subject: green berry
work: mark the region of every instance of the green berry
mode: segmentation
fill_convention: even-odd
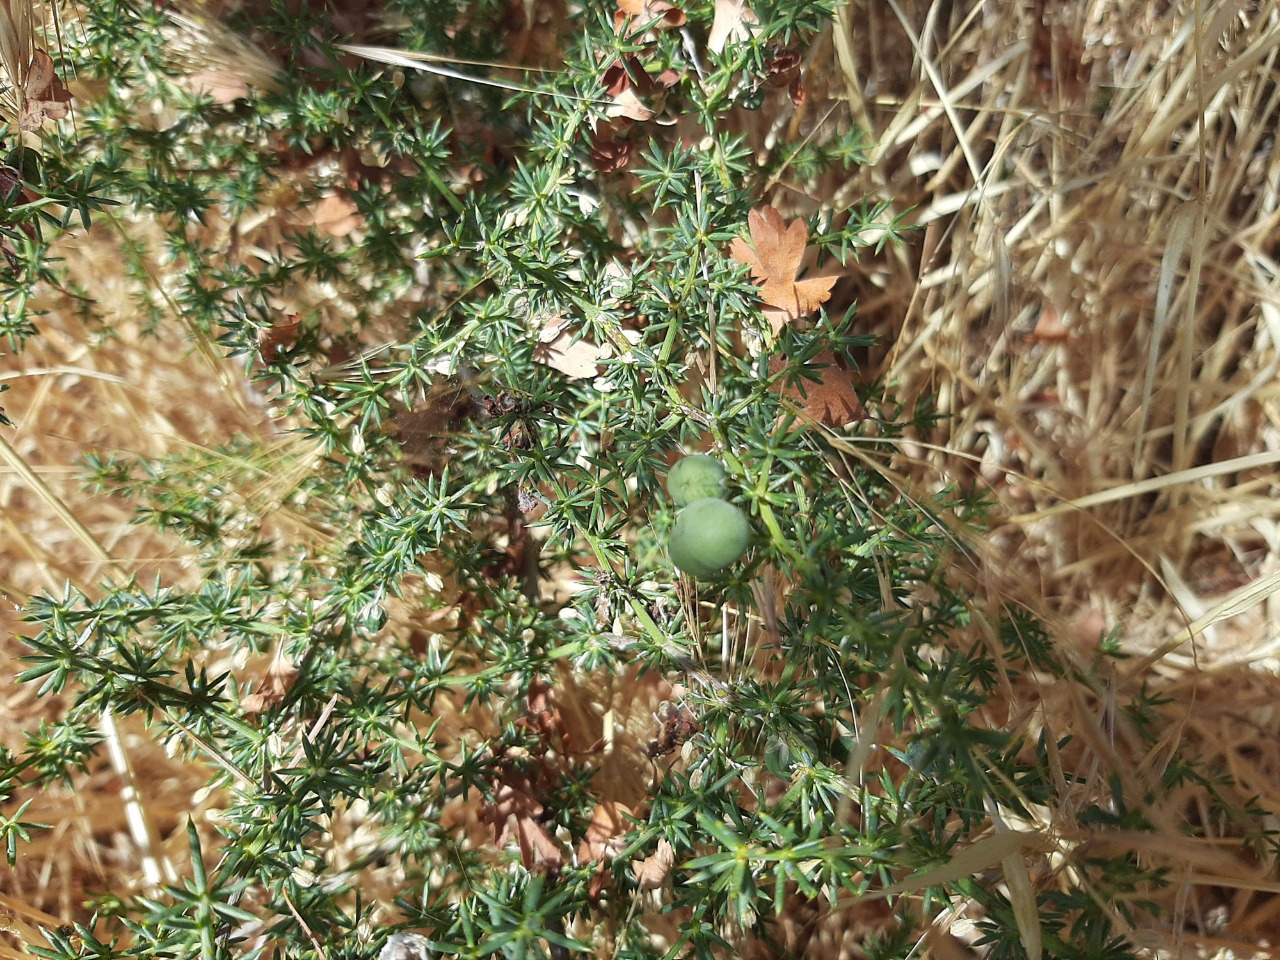
[[[707,498],[723,498],[725,494],[723,483],[725,476],[724,468],[714,457],[699,454],[685,457],[674,464],[668,472],[667,481],[668,492],[677,506],[684,506],[696,500]]]
[[[744,513],[734,505],[713,497],[695,500],[681,510],[671,531],[668,542],[669,556],[676,567],[700,579],[711,579],[742,556],[748,545],[750,537],[750,526]]]

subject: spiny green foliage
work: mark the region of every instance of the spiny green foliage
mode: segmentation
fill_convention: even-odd
[[[199,590],[133,583],[33,600],[28,682],[72,705],[0,766],[0,788],[67,777],[98,748],[93,722],[101,710],[145,714],[152,734],[206,763],[223,800],[216,843],[189,828],[190,877],[160,892],[103,899],[101,923],[52,934],[46,957],[374,957],[389,930],[367,926],[394,914],[442,955],[524,958],[608,949],[616,956],[723,956],[780,935],[772,920],[799,901],[828,908],[943,864],[989,827],[993,808],[1021,814],[1058,800],[1047,745],[989,725],[982,713],[1005,671],[1059,671],[1042,630],[1023,620],[1004,626],[1005,650],[990,651],[963,631],[974,614],[950,574],[959,558],[942,516],[980,522],[983,504],[955,490],[927,507],[902,495],[879,466],[888,453],[843,461],[782,396],[820,353],[846,358],[867,342],[849,315],[785,330],[767,357],[742,347],[764,330],[755,288],[726,250],[776,180],[858,162],[862,141],[837,112],[800,143],[753,148],[735,121],[767,102],[770,58],[826,28],[829,2],[759,4],[755,35],[691,63],[713,16],[710,3],[690,5],[688,30],[622,36],[605,10],[566,24],[562,68],[504,106],[498,90],[354,63],[329,41],[336,29],[318,13],[262,5],[241,28],[286,57],[282,91],[220,106],[177,85],[160,4],[112,0],[91,6],[65,64],[110,81],[110,92],[81,111],[77,139],[49,140],[48,165],[69,209],[91,209],[103,193],[161,218],[173,303],[189,325],[248,362],[259,386],[322,452],[320,469],[294,470],[290,455],[239,440],[211,454],[153,463],[102,456],[87,464],[94,484],[137,500],[138,519],[186,539],[203,564]],[[545,694],[567,671],[601,676],[639,665],[692,678],[669,737],[636,766],[656,779],[602,868],[572,855],[600,803],[598,750],[558,745]],[[727,467],[727,496],[752,519],[754,549],[711,588],[680,581],[660,550],[675,515],[661,478],[675,454],[713,446]],[[1105,904],[1121,897],[1135,911],[1156,878],[1135,863],[1078,859],[1070,876],[1038,890],[1046,957],[1131,956]],[[206,247],[201,221],[264,209],[288,177],[319,193],[345,185],[365,225],[351,238],[303,232],[255,265]],[[502,59],[505,4],[388,0],[386,45],[471,59]],[[602,71],[629,54],[650,74],[679,69],[664,109],[680,126],[642,125],[627,174],[600,172],[591,155],[605,112]],[[1019,956],[1025,941],[996,874],[923,883],[861,947],[872,957],[907,956],[914,928],[958,894],[981,903],[994,956]],[[460,797],[500,807],[515,784],[525,784],[541,831],[563,856],[476,843],[440,818]],[[611,350],[594,377],[570,379],[534,358],[545,318],[571,318],[575,335]],[[317,312],[268,363],[260,344],[282,320],[278,303],[313,283],[353,305],[344,330]],[[264,679],[207,670],[208,654],[281,654],[298,667],[288,687],[247,713],[242,696]],[[827,257],[850,262],[884,212],[864,205],[819,214],[811,240]],[[417,653],[387,615],[388,601],[402,595],[422,618],[463,598],[468,614]],[[631,865],[664,845],[674,854],[664,892],[676,935],[663,943]],[[411,469],[404,413],[430,398],[448,400],[447,434]],[[339,866],[329,856],[332,818],[361,809],[375,833],[365,858]],[[393,861],[407,873],[395,906],[363,895],[362,871]],[[1118,782],[1079,813],[1143,830]],[[931,427],[930,411],[881,408],[880,443]],[[136,250],[137,293],[156,324],[170,322]],[[274,509],[307,517],[317,536],[295,543],[271,523]],[[432,720],[461,704],[478,718],[472,738]],[[165,128],[136,119],[138,103],[174,104],[178,118]],[[883,718],[894,760],[868,748],[868,713]],[[0,822],[12,855],[33,827],[18,812]],[[549,603],[540,585],[575,570],[573,597]],[[775,641],[766,671],[725,652]],[[756,603],[775,570],[789,586],[771,610]],[[51,267],[33,250],[23,268],[49,282]],[[451,586],[438,595],[422,589],[424,565]],[[849,776],[854,757],[875,757],[865,776]],[[348,160],[377,156],[386,175]]]

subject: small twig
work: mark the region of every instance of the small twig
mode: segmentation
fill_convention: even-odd
[[[320,957],[324,960],[328,960],[326,952],[322,944],[305,920],[298,911],[292,901],[287,891],[282,891],[283,898],[291,913],[300,925]]]

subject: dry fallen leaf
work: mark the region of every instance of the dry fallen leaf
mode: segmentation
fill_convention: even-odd
[[[730,251],[732,258],[750,267],[751,276],[760,284],[765,313],[775,337],[787,323],[809,314],[829,299],[831,289],[839,278],[836,274],[799,278],[806,252],[807,231],[804,222],[798,219],[787,224],[775,208],[764,206],[752,210],[749,215],[750,245],[738,237],[731,242]]]
[[[601,348],[581,338],[575,342],[567,320],[555,318],[545,324],[539,334],[539,341],[534,351],[533,359],[563,373],[572,379],[583,379],[596,376],[598,369],[598,362],[602,355]]]
[[[481,817],[494,825],[496,844],[502,847],[514,833],[520,850],[522,863],[528,869],[537,868],[555,870],[563,865],[564,857],[558,845],[537,819],[543,814],[544,807],[525,790],[508,783],[502,783],[496,791],[493,803],[487,806]]]
[[[268,329],[258,332],[258,346],[263,362],[268,364],[275,363],[281,352],[291,347],[296,340],[301,318],[299,313],[288,313]]]
[[[717,54],[722,53],[729,43],[740,43],[749,40],[759,21],[754,13],[746,4],[746,0],[716,0],[713,20],[708,39],[708,49]]]
[[[283,701],[298,673],[296,667],[285,659],[274,663],[269,667],[261,683],[254,693],[244,696],[241,701],[241,708],[246,716],[255,716],[260,714]]]
[[[616,31],[621,34],[630,22],[631,28],[626,32],[630,33],[649,28],[660,30],[676,29],[686,24],[686,17],[682,10],[666,0],[618,0],[617,7],[614,16],[614,26]]]
[[[658,889],[664,884],[674,863],[674,851],[671,844],[663,837],[658,842],[655,852],[645,859],[632,861],[631,868],[639,888],[647,890]]]
[[[230,70],[211,68],[195,72],[185,79],[184,86],[195,96],[209,96],[215,104],[223,105],[230,104],[237,100],[249,97],[250,87],[243,77]]]
[[[787,87],[790,99],[797,106],[804,102],[806,96],[803,85],[802,58],[799,52],[794,50],[785,50],[770,57],[766,64],[766,77],[764,86],[769,89]]]
[[[364,227],[365,221],[355,204],[345,195],[340,193],[326,196],[310,205],[299,208],[286,208],[283,212],[286,229],[301,232],[312,229],[336,238],[345,237],[354,231]]]
[[[57,77],[52,60],[46,51],[38,49],[34,52],[22,90],[19,124],[22,130],[33,131],[39,128],[46,119],[58,120],[68,117],[71,94]]]
[[[346,236],[364,225],[364,219],[353,202],[344,196],[335,194],[326,197],[313,207],[311,211],[313,222],[317,230],[338,238]]]
[[[793,400],[804,415],[828,427],[836,428],[866,419],[868,415],[857,394],[849,373],[839,365],[830,350],[824,350],[810,362],[819,376],[817,380],[802,379],[782,389],[783,395]],[[770,362],[770,373],[775,375],[782,370],[784,360],[774,357]]]
[[[635,55],[628,55],[622,60],[616,61],[605,70],[601,79],[607,95],[612,102],[605,110],[607,116],[614,119],[621,118],[642,122],[651,119],[664,108],[667,93],[679,80],[680,74],[672,69],[666,69],[655,78],[649,75]]]
[[[618,839],[629,831],[631,825],[627,817],[633,811],[627,805],[613,801],[606,801],[597,805],[593,813],[591,822],[578,848],[577,855],[580,864],[601,861],[618,853],[626,845]]]

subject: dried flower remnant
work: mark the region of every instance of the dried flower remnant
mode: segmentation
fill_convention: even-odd
[[[687,706],[664,702],[660,708],[657,719],[661,722],[661,732],[658,738],[650,741],[646,748],[647,755],[652,759],[666,756],[673,752],[699,732],[700,728],[694,715]]]
[[[412,933],[400,933],[390,936],[378,956],[378,960],[428,960],[432,955],[430,948],[430,942],[423,935]]]

